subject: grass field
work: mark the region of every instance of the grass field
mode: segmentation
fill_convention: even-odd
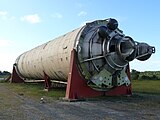
[[[54,99],[59,99],[60,97],[64,97],[65,95],[65,89],[63,88],[54,88],[50,91],[49,92],[45,91],[44,90],[44,84],[40,83],[18,83],[20,84],[12,83],[13,84],[5,83],[0,83],[0,84],[4,84],[8,86],[12,91],[20,94],[24,94],[23,95],[35,98],[39,98],[38,99],[44,96],[51,97]]]
[[[0,83],[0,84],[4,84],[8,86],[12,91],[17,93],[19,94],[23,94],[23,95],[39,99],[40,98],[44,96],[51,97],[53,98],[51,99],[59,99],[61,97],[65,97],[65,88],[54,88],[50,91],[48,92],[44,91],[44,84],[30,83],[22,83],[18,84],[12,83],[13,84],[5,83],[1,82],[3,83]],[[140,93],[155,94],[160,95],[160,80],[132,80],[132,84],[133,92],[136,93]]]
[[[155,94],[156,94],[160,95],[160,80],[132,80],[132,84],[133,92],[140,93]]]

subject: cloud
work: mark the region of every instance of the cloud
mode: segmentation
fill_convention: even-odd
[[[59,13],[55,13],[52,15],[50,15],[54,18],[58,18],[59,19],[63,18],[63,15]]]
[[[5,40],[1,39],[0,42],[0,48],[9,47],[13,45],[13,41],[9,40]]]
[[[0,11],[0,19],[5,20],[15,20],[17,18],[14,16],[8,15],[10,14],[6,11]]]
[[[78,16],[86,16],[87,14],[87,12],[83,11],[82,11],[78,13]]]
[[[13,16],[9,19],[11,20],[15,20],[16,18],[17,17]]]
[[[41,20],[38,14],[31,14],[33,15],[28,15],[21,17],[21,20],[24,21],[28,22],[32,24],[39,23],[41,22]]]
[[[7,18],[8,12],[6,11],[0,11],[0,17],[2,20],[6,20]]]
[[[5,16],[9,13],[5,11],[0,11],[0,16]]]

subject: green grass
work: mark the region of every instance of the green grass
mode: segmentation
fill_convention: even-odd
[[[132,80],[132,84],[133,92],[143,93],[152,94],[156,94],[160,95],[160,80]]]
[[[0,83],[5,83],[7,81],[4,80],[0,80]]]
[[[6,84],[9,88],[10,89],[14,92],[18,94],[22,94],[26,96],[28,96],[34,98],[38,98],[38,99],[45,96],[48,97],[52,97],[54,99],[59,99],[60,97],[64,97],[65,95],[65,89],[63,88],[54,88],[48,92],[49,91],[44,91],[44,84],[40,83],[17,83],[19,84],[15,83],[10,83],[12,84],[6,83],[0,83],[1,84]]]
[[[42,97],[51,97],[53,100],[58,99],[61,97],[65,97],[65,88],[61,89],[63,88],[54,88],[50,91],[49,92],[45,91],[44,90],[44,84],[40,83],[39,84],[37,83],[17,83],[19,84],[13,83],[12,84],[6,83],[0,83],[0,84],[4,84],[4,85],[8,86],[9,89],[17,94],[23,95],[27,97],[35,98],[36,99],[40,99]],[[160,95],[160,80],[132,80],[132,84],[133,92],[136,93],[143,93],[152,94],[156,94]]]

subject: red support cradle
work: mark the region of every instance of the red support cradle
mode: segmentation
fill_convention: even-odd
[[[12,75],[11,78],[10,82],[13,83],[24,83],[24,80],[20,77],[19,76],[17,72],[16,71],[15,65],[13,65]]]
[[[131,85],[127,86],[124,85],[116,87],[107,92],[97,91],[89,87],[86,82],[81,75],[78,69],[76,62],[76,51],[74,50],[72,50],[71,54],[70,69],[69,71],[67,84],[66,93],[65,99],[70,99],[68,100],[75,99],[80,99],[94,97],[98,96],[102,96],[106,95],[109,96],[126,95],[130,95],[132,94],[132,90]],[[130,80],[130,69],[128,64],[127,70],[126,72]]]

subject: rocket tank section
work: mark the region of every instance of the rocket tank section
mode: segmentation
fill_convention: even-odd
[[[86,81],[87,85],[94,89],[98,90],[103,91],[110,89],[116,86],[126,85],[126,86],[130,85],[130,81],[126,73],[126,67],[131,60],[137,59],[142,61],[146,60],[150,58],[151,54],[155,52],[155,48],[152,46],[150,46],[146,43],[142,43],[135,41],[130,37],[125,35],[118,27],[118,22],[114,19],[111,18],[103,20],[98,20],[88,23],[87,24],[66,34],[37,47],[22,54],[17,58],[14,65],[18,74],[21,78],[29,80],[33,79],[37,80],[39,79],[43,79],[44,75],[44,71],[52,80],[67,81],[70,66],[70,62],[71,52],[74,49],[76,52],[76,62],[78,69],[80,73]]]

